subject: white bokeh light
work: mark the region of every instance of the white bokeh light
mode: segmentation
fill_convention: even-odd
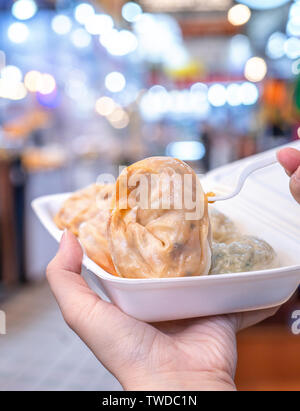
[[[140,16],[143,12],[141,7],[139,4],[132,2],[127,2],[122,8],[122,15],[125,20],[129,22],[133,22],[137,21]]]
[[[19,44],[24,43],[28,38],[30,33],[28,28],[26,24],[24,23],[16,22],[11,24],[8,28],[8,38],[13,42]]]
[[[247,105],[252,105],[256,103],[259,97],[259,92],[257,86],[254,84],[249,82],[245,82],[240,86],[241,100],[242,104]]]
[[[71,40],[74,45],[79,48],[84,48],[89,46],[91,42],[91,37],[89,33],[84,29],[82,28],[78,28],[71,33]]]
[[[75,18],[79,23],[84,24],[85,24],[88,19],[95,14],[95,13],[94,9],[92,5],[87,3],[82,3],[76,6],[74,14]]]
[[[251,47],[249,39],[246,35],[241,34],[237,34],[231,38],[229,48],[229,59],[230,69],[236,70],[240,73],[243,69],[246,62],[251,56]]]
[[[105,47],[110,54],[118,56],[123,56],[132,52],[136,50],[138,45],[138,41],[136,36],[131,32],[127,30],[123,30],[119,31],[115,29],[113,29],[105,33],[100,36],[99,40],[101,44]]]
[[[291,17],[288,21],[286,30],[288,35],[293,36],[300,36],[300,15],[296,15],[292,17]]]
[[[241,91],[240,85],[238,84],[233,83],[228,86],[226,90],[227,94],[227,101],[230,106],[238,106],[242,104]]]
[[[293,3],[290,8],[289,13],[289,18],[291,18],[295,16],[299,16],[300,14],[300,3],[299,1],[294,3]]]
[[[211,86],[210,87],[208,91],[208,99],[211,105],[217,107],[218,107],[222,106],[226,104],[227,97],[226,88],[221,84],[215,84]]]
[[[278,59],[283,57],[285,53],[284,48],[284,47],[286,40],[286,36],[284,33],[278,32],[274,32],[270,37],[267,43],[266,49],[266,53],[270,58],[274,59]]]
[[[37,11],[37,6],[34,0],[17,0],[12,6],[12,15],[16,18],[20,20],[25,20],[29,19],[35,15]]]
[[[57,34],[62,35],[68,34],[71,31],[72,25],[71,19],[68,16],[64,15],[56,15],[52,20],[51,24],[52,28]]]
[[[21,70],[17,67],[12,65],[8,65],[3,68],[0,73],[1,73],[1,78],[11,82],[21,82],[23,77]]]
[[[126,80],[123,74],[119,72],[110,72],[105,78],[105,85],[108,90],[114,93],[122,91],[125,88],[126,84]]]
[[[299,57],[300,57],[300,39],[295,37],[289,37],[291,38],[287,39],[284,45],[284,50],[287,57],[291,59],[295,59]]]
[[[166,149],[166,155],[174,157],[186,161],[194,161],[202,159],[205,155],[206,150],[204,144],[198,141],[181,141],[179,142],[173,142],[169,143]]]
[[[94,14],[87,19],[85,23],[85,27],[88,32],[93,35],[102,34],[108,32],[112,30],[114,25],[113,19],[109,15],[103,14]]]

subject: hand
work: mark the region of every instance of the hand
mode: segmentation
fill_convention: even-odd
[[[290,178],[290,190],[292,194],[296,201],[300,204],[300,151],[293,148],[285,148],[278,151],[277,156],[279,163],[284,167],[286,172]]]
[[[127,315],[111,303],[103,301],[89,287],[81,275],[82,249],[75,236],[70,232],[65,231],[58,252],[47,268],[47,277],[66,322],[81,338],[110,372],[116,377],[125,389],[130,390],[235,390],[234,377],[237,357],[236,350],[236,331],[254,324],[274,314],[278,309],[272,309],[236,314],[150,324],[139,321]]]

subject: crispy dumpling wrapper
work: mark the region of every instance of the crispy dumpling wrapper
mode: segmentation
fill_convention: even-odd
[[[112,204],[113,208],[108,226],[108,238],[111,255],[115,268],[120,276],[130,278],[156,278],[206,275],[209,271],[211,262],[211,242],[210,224],[207,208],[207,202],[199,180],[194,172],[188,165],[177,159],[166,157],[152,157],[133,164],[122,172],[117,180],[115,193]]]

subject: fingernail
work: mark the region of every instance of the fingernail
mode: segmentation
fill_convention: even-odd
[[[66,242],[68,230],[66,229],[64,229],[60,242],[59,248],[60,250],[63,249]]]

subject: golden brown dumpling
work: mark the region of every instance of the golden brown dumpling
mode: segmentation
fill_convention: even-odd
[[[54,221],[58,228],[62,230],[66,228],[73,232],[76,235],[78,235],[78,230],[81,223],[90,219],[96,216],[99,210],[103,209],[104,206],[108,208],[107,203],[111,198],[114,187],[112,184],[93,184],[85,188],[77,191],[68,198],[54,218]]]
[[[108,234],[109,246],[113,262],[116,270],[120,276],[130,278],[155,278],[206,275],[210,269],[211,259],[210,226],[208,215],[206,199],[199,181],[195,173],[188,165],[177,159],[166,157],[152,157],[133,164],[122,172],[117,181],[112,213],[108,225]]]

